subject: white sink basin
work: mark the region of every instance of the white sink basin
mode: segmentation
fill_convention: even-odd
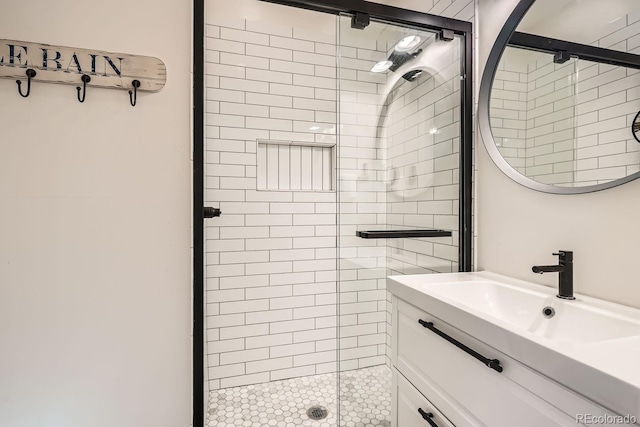
[[[640,335],[640,322],[626,316],[589,305],[581,301],[569,301],[560,299],[547,293],[495,281],[468,281],[422,284],[425,288],[447,299],[452,300],[472,310],[481,312],[496,319],[509,323],[530,333],[561,343],[589,343]],[[546,318],[542,311],[548,307],[556,314]]]
[[[391,293],[456,328],[506,354],[532,369],[620,414],[632,414],[640,418],[640,310],[576,294],[576,300],[569,301],[556,298],[557,289],[486,272],[459,273],[388,276],[387,288]],[[556,313],[550,318],[545,318],[542,310],[550,306]]]

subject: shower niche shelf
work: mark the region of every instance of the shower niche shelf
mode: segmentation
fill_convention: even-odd
[[[420,229],[418,230],[384,230],[362,231],[356,231],[356,236],[366,239],[398,238],[436,237],[451,237],[453,232],[439,229]]]
[[[335,191],[335,143],[321,143],[267,140],[257,140],[257,189],[269,191],[311,191],[330,192]]]

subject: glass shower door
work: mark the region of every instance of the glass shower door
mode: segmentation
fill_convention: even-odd
[[[372,20],[364,29],[351,28],[351,17],[251,0],[238,0],[233,6],[213,1],[206,2],[204,171],[205,205],[220,207],[224,216],[206,221],[204,233],[205,293],[205,422],[209,425],[250,425],[382,426],[391,424],[391,299],[385,288],[388,274],[440,273],[458,271],[458,224],[461,117],[461,43],[457,36],[441,37],[435,32]]]
[[[387,275],[458,272],[460,138],[461,134],[461,38],[373,20],[365,29],[352,28],[352,16],[340,16],[338,35],[339,45],[338,209],[339,285],[339,425],[389,426],[391,422],[391,314],[393,309],[390,295],[386,290]]]
[[[205,81],[204,204],[221,208],[222,216],[205,222],[205,335],[206,413],[203,417],[207,426],[237,426],[336,425],[337,388],[336,191],[334,154],[336,143],[336,15],[253,0],[220,1],[208,0],[205,4]]]

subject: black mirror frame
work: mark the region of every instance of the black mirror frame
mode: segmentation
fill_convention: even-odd
[[[640,110],[635,116],[632,122],[631,129],[632,134],[635,140],[640,143],[640,139],[637,134],[640,130],[640,124],[639,120],[640,116]]]

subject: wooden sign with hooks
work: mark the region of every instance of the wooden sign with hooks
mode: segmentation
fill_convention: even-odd
[[[39,82],[64,84],[87,87],[97,87],[128,90],[133,92],[142,91],[156,92],[163,88],[166,81],[166,66],[160,59],[153,57],[115,53],[11,40],[0,39],[0,78],[9,78],[19,81],[18,86],[20,94],[24,97],[28,96],[31,86]],[[134,97],[130,101],[135,104]]]

